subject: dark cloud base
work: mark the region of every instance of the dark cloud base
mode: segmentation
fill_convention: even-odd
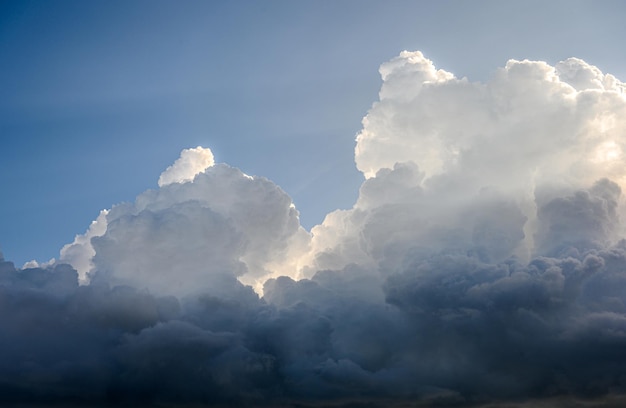
[[[343,270],[318,272],[311,280],[295,281],[286,277],[268,280],[264,299],[230,275],[216,276],[206,293],[185,298],[158,297],[132,287],[99,285],[77,286],[77,273],[67,265],[18,270],[8,261],[0,264],[0,403],[7,406],[280,406],[298,407],[335,406],[347,407],[410,406],[527,406],[620,406],[626,384],[626,293],[626,242],[604,249],[570,248],[566,257],[540,257],[524,265],[512,259],[494,264],[461,253],[442,253],[426,258],[407,259],[406,268],[383,279],[369,275],[355,266]]]

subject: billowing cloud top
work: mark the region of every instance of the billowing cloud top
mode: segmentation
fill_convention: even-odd
[[[61,264],[19,269],[0,258],[0,403],[60,403],[82,405],[351,406],[623,406],[626,398],[626,242],[623,228],[626,136],[626,88],[618,79],[574,57],[553,66],[539,61],[510,61],[485,83],[474,83],[437,68],[419,52],[405,52],[381,66],[382,88],[357,137],[356,164],[366,177],[353,208],[333,212],[309,233],[299,225],[298,213],[288,195],[268,179],[249,176],[225,164],[215,164],[208,148],[189,149],[160,176],[159,189],[142,192],[133,203],[122,203],[100,213],[87,231],[61,250]]]
[[[384,82],[380,92],[380,99],[363,120],[363,129],[357,137],[356,154],[357,167],[370,179],[382,168],[392,168],[396,162],[416,162],[427,177],[448,173],[462,173],[467,181],[503,188],[526,188],[525,184],[536,179],[592,181],[603,176],[623,181],[626,170],[621,164],[625,147],[622,132],[626,125],[625,85],[611,75],[604,75],[595,67],[575,58],[567,59],[553,67],[544,62],[511,60],[486,83],[473,83],[438,69],[419,52],[405,52],[381,66],[380,72]]]
[[[195,148],[185,149],[181,153],[179,158],[160,175],[158,182],[159,187],[174,183],[183,183],[193,180],[195,176],[210,167],[214,165],[214,157],[210,149],[199,146]]]
[[[421,52],[405,52],[381,66],[382,85],[380,97],[363,120],[363,130],[358,134],[355,155],[357,166],[367,178],[354,210],[331,213],[323,224],[313,228],[314,269],[342,267],[354,262],[365,265],[376,265],[388,252],[398,262],[398,251],[417,250],[432,253],[446,248],[482,252],[492,260],[501,260],[513,255],[527,259],[535,255],[548,253],[546,233],[552,239],[605,243],[617,238],[618,227],[613,209],[591,221],[601,223],[602,227],[569,228],[546,225],[544,205],[559,196],[588,188],[600,178],[609,178],[617,185],[614,192],[601,195],[599,207],[616,208],[620,189],[626,182],[626,168],[623,164],[626,139],[626,89],[623,83],[579,59],[571,58],[553,67],[544,62],[511,60],[486,83],[473,83],[436,68]],[[553,241],[551,247],[560,249],[561,241]],[[593,230],[603,231],[591,238]]]
[[[297,211],[288,195],[272,182],[262,177],[250,177],[239,170],[224,164],[213,164],[210,149],[199,148],[183,150],[181,157],[160,176],[160,189],[146,191],[137,197],[135,203],[123,203],[103,212],[84,235],[78,235],[73,243],[65,246],[61,252],[61,261],[70,263],[77,269],[82,282],[88,282],[94,276],[111,284],[122,284],[147,289],[155,293],[183,295],[205,289],[217,275],[227,274],[236,277],[260,290],[268,277],[281,273],[295,276],[295,252],[302,252],[309,242],[309,234],[300,226]],[[161,183],[162,179],[171,180],[175,174],[178,182]],[[203,166],[211,156],[211,167]]]

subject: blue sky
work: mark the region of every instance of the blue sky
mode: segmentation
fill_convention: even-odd
[[[363,176],[354,167],[354,137],[361,128],[361,120],[378,96],[381,81],[377,67],[403,50],[420,50],[440,67],[471,80],[484,80],[510,58],[547,60],[550,64],[571,56],[579,57],[622,80],[626,79],[626,63],[623,51],[625,4],[617,1],[556,1],[550,2],[450,1],[428,2],[406,1],[276,1],[254,2],[198,1],[3,1],[0,5],[0,184],[0,246],[6,257],[19,265],[31,259],[43,261],[58,256],[59,249],[88,227],[101,209],[128,200],[156,184],[159,174],[177,158],[181,149],[201,145],[212,148],[217,162],[225,162],[251,174],[265,176],[279,185],[291,196],[300,211],[301,222],[307,229],[321,222],[328,211],[353,205]]]

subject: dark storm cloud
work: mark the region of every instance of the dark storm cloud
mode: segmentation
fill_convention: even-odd
[[[472,404],[533,398],[538,400],[564,395],[595,399],[623,391],[626,339],[626,276],[626,243],[562,258],[540,257],[525,265],[512,261],[496,264],[485,263],[476,257],[459,254],[442,254],[426,259],[407,260],[405,270],[379,281],[352,267],[345,270],[320,272],[311,280],[294,281],[287,276],[267,281],[264,300],[231,276],[221,276],[204,294],[186,298],[158,297],[129,287],[77,286],[75,272],[69,268],[15,270],[9,262],[2,262],[0,376],[0,401],[10,402],[98,404],[134,404],[313,405],[358,401],[385,406],[416,400],[437,405]]]

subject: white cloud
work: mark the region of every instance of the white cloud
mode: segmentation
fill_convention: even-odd
[[[367,177],[353,210],[330,213],[323,224],[314,228],[309,272],[321,268],[341,268],[351,263],[372,267],[397,267],[408,252],[431,253],[444,250],[481,251],[495,261],[515,255],[528,259],[546,248],[536,248],[535,238],[546,232],[539,229],[538,208],[558,197],[567,197],[577,191],[586,191],[597,180],[606,177],[626,188],[626,168],[622,160],[626,145],[626,87],[620,81],[579,59],[571,58],[553,67],[545,62],[510,60],[486,82],[470,82],[438,69],[421,52],[405,52],[380,67],[383,82],[379,97],[363,120],[363,128],[357,137],[355,156],[357,167]],[[600,239],[609,242],[617,237],[612,232]]]
[[[45,262],[39,262],[35,260],[32,260],[25,262],[21,269],[36,268],[46,268],[50,266],[52,266],[56,263],[56,259],[52,257],[49,261]]]
[[[98,280],[148,289],[155,293],[184,295],[209,288],[217,275],[226,274],[235,276],[259,290],[268,277],[285,274],[296,277],[298,253],[305,251],[310,236],[299,224],[298,213],[289,197],[277,186],[265,178],[248,176],[237,169],[219,163],[208,168],[189,182],[164,184],[157,190],[149,190],[139,195],[134,203],[124,203],[102,212],[85,235],[78,235],[73,243],[65,246],[61,252],[61,260],[75,266],[83,281],[90,275],[96,275]],[[186,157],[186,149],[180,157]]]
[[[626,170],[611,167],[611,156],[601,167],[593,162],[594,152],[605,142],[615,143],[620,150],[624,149],[621,133],[625,126],[626,96],[623,83],[578,59],[569,59],[553,67],[544,62],[511,60],[486,83],[473,83],[434,68],[433,63],[420,53],[403,52],[399,57],[381,66],[383,81],[379,101],[374,104],[363,121],[363,129],[357,137],[356,156],[357,167],[368,177],[373,177],[380,168],[392,168],[396,162],[414,161],[429,178],[438,174],[462,173],[475,183],[510,188],[521,188],[533,178],[542,178],[593,181],[602,176],[624,177]]]
[[[71,244],[67,244],[60,250],[60,262],[72,265],[77,272],[81,283],[88,283],[90,278],[89,274],[93,269],[94,266],[92,260],[95,254],[95,251],[91,243],[92,238],[101,236],[106,232],[107,226],[107,215],[110,210],[101,210],[101,211],[96,219],[90,225],[85,234],[80,235],[76,235],[74,240]]]
[[[192,181],[195,176],[215,164],[213,155],[210,149],[199,146],[195,148],[184,149],[181,153],[179,158],[160,175],[158,182],[159,187],[174,183],[182,183]]]

